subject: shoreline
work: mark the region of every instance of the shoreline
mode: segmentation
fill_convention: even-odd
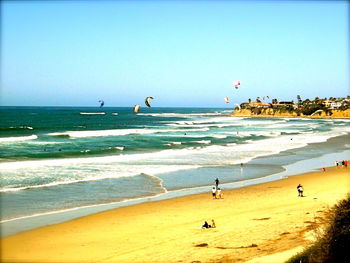
[[[203,262],[218,260],[225,262],[235,260],[243,262],[250,259],[280,252],[309,244],[304,234],[316,227],[324,212],[338,200],[344,198],[349,188],[349,168],[327,168],[325,172],[314,172],[292,176],[281,180],[224,191],[224,200],[211,200],[210,192],[140,204],[101,212],[55,225],[42,227],[7,237],[1,239],[3,256],[2,261],[39,262],[88,262],[100,260],[104,262],[177,262],[181,261],[190,262],[196,260]],[[217,229],[198,229],[205,219],[209,222],[212,218],[216,220]],[[305,198],[298,198],[295,188],[298,183],[303,183]],[[195,247],[201,244],[208,244],[203,247]]]
[[[325,165],[330,167],[334,164],[333,160],[341,159],[345,159],[349,150],[347,147],[333,149],[334,143],[337,145],[347,138],[350,134],[330,138],[325,142],[311,143],[304,147],[283,151],[274,155],[258,157],[245,164],[258,166],[278,160],[282,162],[273,164],[284,167],[284,171],[274,173],[270,173],[261,177],[222,183],[223,189],[235,189],[243,187],[281,179],[283,177],[290,176],[313,171]],[[182,196],[186,196],[206,192],[211,189],[209,185],[173,190],[152,196],[141,197],[119,201],[115,201],[107,203],[87,205],[86,206],[76,207],[60,210],[52,211],[5,220],[1,221],[1,236],[3,237],[29,230],[37,228],[42,226],[56,224],[103,211],[123,207],[135,205],[147,202],[155,202],[159,200],[170,199]],[[321,148],[322,155],[318,157],[312,157],[309,153],[320,147],[326,148],[332,152],[327,152]],[[290,154],[302,157],[289,163],[283,163],[291,158]],[[308,149],[306,156],[302,154]]]

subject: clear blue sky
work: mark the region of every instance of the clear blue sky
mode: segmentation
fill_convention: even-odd
[[[295,100],[298,94],[303,98],[328,97],[344,97],[350,94],[349,75],[349,3],[344,1],[95,1],[2,1],[1,42],[1,105],[36,106],[97,106],[99,99],[105,99],[105,106],[132,106],[138,103],[143,104],[144,97],[154,95],[153,106],[233,107],[233,103],[237,103],[267,95],[282,100]],[[241,80],[241,87],[236,91],[231,84],[235,80]],[[227,105],[223,101],[224,96],[230,96],[232,103]]]

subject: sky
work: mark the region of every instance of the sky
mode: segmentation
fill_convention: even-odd
[[[349,64],[349,1],[199,1],[111,1],[76,1],[1,1],[1,75],[0,106],[97,106],[100,99],[104,100],[106,107],[129,107],[143,103],[145,96],[154,96],[152,103],[155,107],[232,107],[237,103],[265,96],[282,100],[295,100],[298,94],[302,99],[320,97],[344,97],[350,95]],[[238,80],[242,83],[238,90],[233,87],[232,82]],[[230,105],[223,101],[227,95],[230,99]]]

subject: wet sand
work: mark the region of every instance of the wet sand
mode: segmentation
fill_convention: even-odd
[[[315,172],[294,176],[281,180],[224,192],[224,199],[212,200],[209,187],[207,194],[200,194],[141,204],[107,211],[55,225],[40,228],[1,239],[1,262],[200,262],[243,262],[273,254],[287,255],[281,252],[309,244],[310,231],[318,225],[327,209],[346,196],[350,188],[350,168],[327,168],[325,172]],[[206,219],[210,223],[213,218],[217,227],[209,229],[199,229]],[[300,182],[304,187],[304,197],[298,197],[296,187]],[[279,257],[278,262],[284,262]]]

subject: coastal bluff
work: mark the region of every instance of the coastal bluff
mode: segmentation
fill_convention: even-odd
[[[288,111],[279,109],[267,108],[255,108],[251,109],[235,109],[231,115],[231,116],[238,117],[290,117],[313,118],[350,118],[350,109],[343,110],[331,110],[327,112],[323,111],[319,111],[314,113],[314,114],[309,115],[305,115],[301,113],[297,113],[296,111]]]

